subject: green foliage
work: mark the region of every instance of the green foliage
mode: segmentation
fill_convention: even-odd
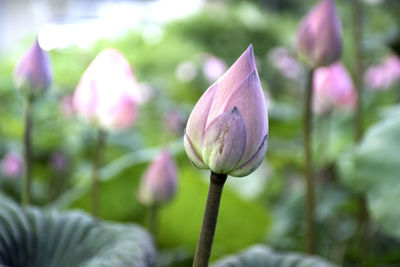
[[[349,153],[340,160],[341,179],[343,183],[356,192],[366,194],[368,198],[368,206],[372,216],[383,228],[388,233],[400,237],[400,228],[398,223],[400,219],[400,214],[399,210],[395,208],[400,199],[398,193],[400,189],[400,182],[399,178],[400,168],[400,107],[396,107],[386,112],[385,117],[370,128],[366,134],[362,142]]]
[[[142,267],[155,265],[155,250],[152,239],[146,232],[136,225],[130,224],[117,224],[101,222],[94,219],[82,212],[74,211],[62,213],[54,210],[46,211],[29,207],[23,208],[0,195],[0,262],[1,266],[24,267],[28,266],[37,267],[48,267],[55,266],[59,267],[82,266],[98,267],[103,266],[133,266]]]
[[[315,257],[297,253],[282,253],[276,252],[269,248],[265,246],[260,245],[256,245],[237,255],[227,257],[213,264],[212,267],[282,267],[286,266],[297,267],[332,267],[337,266],[327,262],[319,257]]]

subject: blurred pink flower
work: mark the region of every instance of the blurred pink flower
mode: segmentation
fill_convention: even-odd
[[[313,79],[314,101],[314,112],[321,113],[331,110],[335,108],[340,109],[353,109],[356,103],[357,96],[351,77],[341,62],[338,62],[326,67],[321,67],[315,70]]]
[[[17,86],[23,90],[27,90],[27,92],[34,92],[47,90],[50,86],[52,77],[50,62],[49,56],[47,54],[40,46],[37,39],[32,46],[28,51],[22,58],[20,62],[15,71],[15,78]]]
[[[221,59],[211,55],[208,55],[205,60],[203,66],[203,71],[204,75],[209,82],[213,82],[217,80],[219,77],[223,75],[227,68],[225,62]]]
[[[66,117],[72,117],[74,113],[73,97],[71,95],[67,95],[62,97],[60,105],[60,109],[62,113]]]
[[[182,112],[178,109],[170,109],[164,114],[163,119],[163,124],[165,129],[170,132],[179,135],[183,134],[186,122],[184,113]]]
[[[14,152],[8,152],[4,157],[1,163],[1,171],[4,176],[8,178],[17,178],[21,176],[23,171],[23,167],[24,165],[22,157],[18,154]]]
[[[374,90],[383,90],[387,89],[394,83],[400,80],[400,58],[395,55],[391,55],[387,57],[379,64],[371,66],[367,69],[364,76],[364,80],[369,89]]]
[[[73,97],[73,101],[74,107],[78,115],[107,129],[113,129],[122,130],[130,127],[136,119],[137,115],[137,102],[139,98],[139,89],[128,62],[122,54],[115,49],[105,49],[96,57],[86,70],[81,79]]]
[[[301,66],[290,54],[288,50],[284,47],[275,47],[268,53],[268,57],[271,61],[274,67],[284,76],[291,79],[295,79],[299,77],[300,75],[301,70]]]
[[[339,59],[342,51],[341,28],[340,20],[335,7],[334,0],[320,0],[318,4],[310,11],[302,21],[297,32],[297,42],[296,47],[299,54],[305,58],[310,65],[314,68],[331,64]]]
[[[177,171],[175,163],[173,159],[168,150],[164,149],[153,161],[149,166],[145,172],[142,178],[139,190],[138,197],[139,201],[146,205],[160,204],[166,202],[172,198],[175,194],[177,181]]]

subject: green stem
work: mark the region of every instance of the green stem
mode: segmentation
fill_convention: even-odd
[[[26,99],[26,102],[24,118],[24,133],[23,137],[24,149],[25,171],[25,177],[24,177],[22,193],[21,198],[21,202],[23,205],[27,205],[30,203],[31,195],[32,171],[32,132],[33,122],[32,124],[33,118],[33,103],[34,101],[33,96],[29,95]]]
[[[150,231],[153,235],[154,239],[156,239],[157,230],[158,226],[158,214],[159,206],[155,203],[151,205],[150,210],[150,218],[149,227]]]
[[[214,239],[215,230],[217,222],[218,215],[221,197],[224,184],[228,176],[224,174],[218,174],[211,172],[210,179],[210,185],[208,193],[206,205],[199,239],[197,244],[193,267],[204,267],[208,266],[208,263],[211,253],[212,244]]]
[[[105,140],[105,132],[101,129],[97,129],[97,137],[93,156],[92,175],[92,193],[91,191],[92,199],[92,215],[96,217],[98,217],[100,212],[100,187],[99,174],[99,170],[101,159],[101,155]]]
[[[311,146],[312,124],[312,119],[313,87],[312,85],[314,69],[310,69],[307,77],[306,94],[304,104],[303,131],[304,145],[305,166],[306,176],[306,213],[307,235],[307,251],[309,254],[313,254],[315,249],[314,232],[314,209],[315,205],[314,194],[314,182],[312,162],[312,150]]]
[[[363,108],[362,104],[363,94],[363,82],[364,70],[363,66],[362,25],[362,17],[363,15],[362,4],[360,0],[353,0],[353,39],[355,62],[354,80],[357,91],[357,101],[355,119],[355,139],[357,143],[360,142],[364,133],[363,122]],[[362,267],[368,266],[368,245],[367,247],[368,239],[368,224],[369,216],[365,197],[362,193],[358,198],[359,208],[358,220],[359,228],[359,248],[360,262]]]

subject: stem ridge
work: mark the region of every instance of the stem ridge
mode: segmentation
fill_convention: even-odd
[[[313,79],[314,69],[312,68],[309,72],[307,77],[306,94],[304,110],[303,134],[304,142],[305,167],[306,175],[306,210],[307,232],[307,252],[312,255],[315,251],[314,222],[315,196],[314,188],[314,179],[312,163],[312,146],[311,148],[312,122],[313,117],[312,114],[313,92]]]

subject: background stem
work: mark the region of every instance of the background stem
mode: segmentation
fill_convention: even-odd
[[[32,135],[33,107],[33,96],[29,95],[26,98],[26,104],[24,118],[24,133],[23,137],[24,149],[25,171],[25,177],[24,177],[22,193],[21,198],[21,203],[27,206],[30,202],[31,196],[32,170],[32,152],[31,148],[32,144],[31,145],[32,140],[31,135]]]
[[[211,172],[210,179],[210,184],[202,225],[199,239],[197,244],[193,267],[204,267],[208,266],[208,262],[211,254],[211,250],[215,232],[217,221],[221,197],[224,184],[228,176],[224,174],[218,174]]]
[[[307,234],[307,251],[309,254],[313,254],[315,249],[314,232],[314,208],[315,204],[314,195],[314,181],[312,165],[312,155],[311,140],[312,128],[312,119],[313,87],[312,85],[314,69],[313,68],[309,70],[307,77],[306,86],[306,94],[304,104],[303,130],[304,146],[305,165],[306,177],[306,212]]]
[[[105,132],[101,129],[97,129],[97,135],[95,147],[93,156],[92,175],[92,215],[96,217],[100,216],[99,215],[100,209],[100,191],[99,174],[99,170],[101,158],[101,155],[104,144],[105,138]]]
[[[158,226],[158,210],[159,208],[157,204],[155,203],[151,205],[150,210],[150,216],[149,227],[150,231],[153,235],[154,239],[156,239],[157,230]]]
[[[363,107],[362,103],[363,95],[363,82],[364,70],[363,65],[362,26],[362,17],[363,15],[362,4],[360,0],[353,0],[353,42],[355,54],[354,62],[355,60],[354,78],[355,86],[357,90],[357,101],[355,117],[355,139],[357,143],[362,139],[364,131],[363,124]],[[362,194],[358,197],[359,209],[358,219],[359,237],[359,248],[360,262],[362,267],[368,266],[367,250],[368,234],[368,211],[365,196]]]

